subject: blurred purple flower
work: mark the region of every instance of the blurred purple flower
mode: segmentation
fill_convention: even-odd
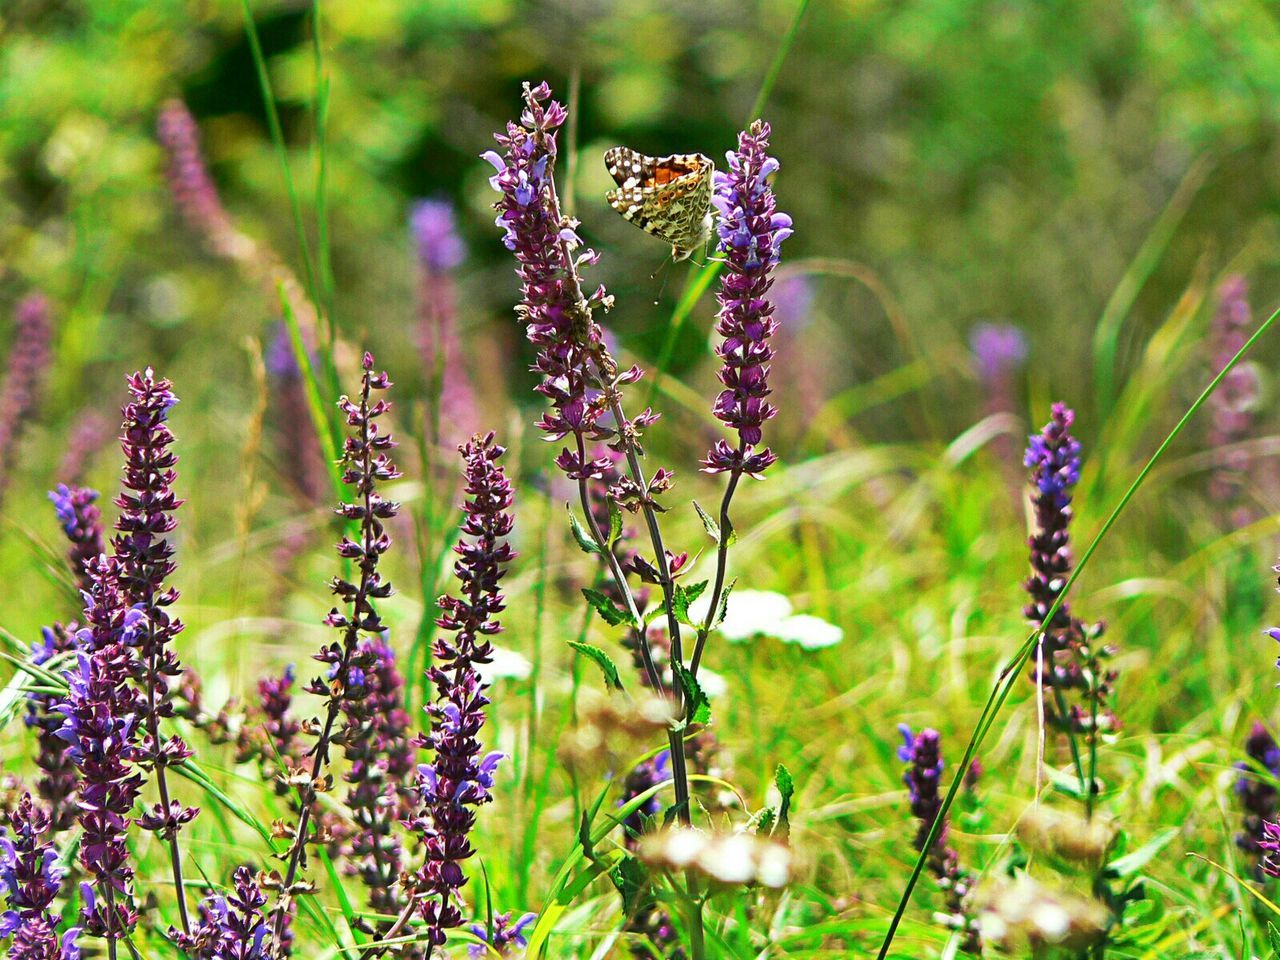
[[[444,944],[447,930],[461,925],[464,919],[457,905],[457,892],[467,881],[461,864],[475,853],[469,839],[475,820],[475,808],[490,801],[495,770],[502,755],[493,751],[481,757],[480,733],[489,701],[477,666],[491,661],[491,637],[502,631],[497,616],[505,607],[499,585],[514,554],[507,541],[513,527],[511,486],[499,461],[504,452],[491,434],[475,437],[461,449],[467,498],[454,571],[463,596],[439,598],[441,632],[433,646],[434,665],[427,672],[436,689],[436,701],[428,706],[432,729],[421,742],[434,753],[432,762],[419,767],[420,810],[411,823],[423,839],[427,859],[416,878],[418,894],[426,894],[421,910],[428,929],[428,943]]]
[[[55,475],[68,485],[73,486],[81,484],[90,461],[112,440],[115,430],[114,425],[108,417],[95,408],[79,411],[75,416],[74,422],[62,460]]]
[[[175,203],[188,228],[202,237],[213,252],[221,256],[235,257],[242,253],[247,241],[233,226],[209,174],[201,150],[199,129],[187,106],[181,100],[171,99],[162,105],[156,124],[157,138],[167,154],[166,174]]]
[[[20,301],[16,307],[14,327],[11,334],[6,376],[0,392],[0,501],[6,491],[18,460],[18,446],[22,433],[35,417],[51,359],[52,320],[50,302],[41,294],[31,294]]]
[[[76,818],[75,796],[77,785],[76,767],[67,748],[66,741],[60,734],[65,718],[59,710],[61,700],[57,695],[33,692],[28,694],[26,724],[36,729],[38,749],[36,763],[43,773],[37,784],[38,793],[48,806],[53,830],[59,832],[69,827]],[[78,625],[73,622],[66,625],[59,623],[43,628],[41,640],[32,646],[31,659],[34,664],[44,666],[58,656],[75,650]]]
[[[474,944],[467,949],[470,960],[482,960],[495,954],[504,957],[513,957],[523,955],[519,952],[527,945],[526,928],[532,925],[537,919],[537,914],[530,912],[524,914],[513,923],[511,919],[512,913],[493,915],[491,932],[486,926],[479,924],[471,924],[470,931],[482,940],[485,944]]]
[[[308,403],[300,369],[295,358],[287,324],[281,322],[276,324],[275,333],[266,351],[265,362],[272,394],[272,418],[279,446],[279,463],[292,492],[304,508],[313,509],[323,502],[328,489],[327,470]]]
[[[1266,726],[1255,721],[1245,742],[1245,754],[1248,759],[1235,764],[1241,773],[1236,782],[1236,790],[1244,812],[1242,832],[1236,835],[1237,846],[1251,859],[1257,860],[1261,854],[1260,842],[1265,839],[1264,822],[1276,820],[1280,798],[1274,779],[1280,777],[1280,748]],[[1269,773],[1271,780],[1263,779]]]
[[[1248,439],[1255,422],[1257,405],[1261,396],[1261,375],[1254,363],[1241,363],[1230,372],[1209,399],[1213,422],[1206,442],[1210,449],[1230,447]],[[1252,331],[1252,316],[1248,301],[1248,284],[1242,275],[1231,275],[1220,284],[1217,291],[1218,305],[1210,330],[1210,346],[1214,373],[1223,369],[1243,346]],[[1220,460],[1210,477],[1208,491],[1210,498],[1229,511],[1232,525],[1245,526],[1251,520],[1251,511],[1240,502],[1252,458],[1246,450],[1226,450],[1219,454]]]
[[[455,446],[474,431],[476,404],[462,349],[458,326],[456,294],[451,273],[464,259],[465,249],[456,231],[452,204],[443,200],[421,200],[412,207],[410,225],[417,253],[420,313],[418,343],[434,408],[429,415],[433,442]]]
[[[768,296],[781,243],[793,233],[791,217],[776,211],[776,200],[767,179],[780,167],[778,161],[766,153],[771,127],[759,119],[739,135],[738,150],[727,153],[728,170],[715,172],[713,204],[717,214],[718,249],[725,257],[718,300],[720,308],[716,330],[722,339],[716,350],[723,364],[719,377],[725,388],[714,403],[714,415],[739,434],[736,448],[723,439],[716,441],[702,464],[708,473],[732,472],[758,477],[777,459],[768,448],[757,451],[764,423],[776,415],[776,409],[767,402],[769,363],[774,353],[768,342],[777,329],[773,305]]]
[[[410,225],[419,259],[425,268],[431,272],[444,273],[457,268],[465,257],[465,248],[456,230],[454,210],[452,204],[445,200],[426,199],[415,202],[410,211]]]
[[[1011,324],[978,323],[971,332],[969,341],[973,356],[975,369],[979,377],[989,390],[1021,369],[1028,355],[1028,347],[1025,335],[1021,329]]]

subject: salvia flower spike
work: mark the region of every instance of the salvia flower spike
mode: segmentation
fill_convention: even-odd
[[[777,328],[770,291],[781,245],[793,232],[791,217],[776,211],[776,200],[768,179],[779,169],[779,162],[767,154],[770,126],[758,120],[739,136],[738,150],[727,152],[728,170],[715,172],[713,203],[717,217],[718,249],[725,259],[718,299],[720,308],[716,330],[721,339],[716,351],[723,364],[718,375],[724,388],[714,403],[714,415],[737,434],[736,446],[721,438],[713,445],[702,464],[709,473],[733,472],[758,477],[777,459],[768,448],[757,449],[762,441],[764,423],[776,415],[776,409],[769,402],[769,364],[774,354],[769,342]]]
[[[496,767],[502,755],[496,752],[483,753],[479,737],[489,699],[477,667],[490,661],[491,638],[502,630],[497,616],[505,607],[499,585],[514,554],[507,541],[513,527],[513,490],[499,461],[504,452],[491,434],[475,437],[462,447],[466,503],[454,571],[461,594],[439,598],[441,632],[433,646],[434,663],[428,672],[437,696],[428,709],[432,726],[422,743],[433,753],[432,761],[419,767],[420,810],[412,823],[423,839],[427,858],[416,878],[429,944],[443,944],[448,930],[462,925],[464,917],[457,904],[457,893],[467,881],[462,864],[475,853],[469,841],[477,807],[490,801]]]
[[[359,644],[362,635],[377,637],[385,630],[374,603],[391,595],[392,587],[380,574],[379,561],[392,544],[384,524],[398,513],[399,503],[383,499],[379,487],[401,476],[388,453],[396,444],[391,435],[379,429],[379,421],[390,408],[390,402],[377,396],[393,385],[385,372],[375,372],[373,355],[363,354],[361,391],[358,401],[342,396],[339,405],[351,430],[343,445],[342,480],[352,491],[352,501],[340,504],[336,513],[358,529],[357,539],[344,535],[336,546],[339,557],[351,562],[359,573],[354,581],[334,576],[329,587],[343,607],[333,607],[325,621],[341,637],[327,645],[313,658],[326,666],[324,676],[312,679],[306,690],[325,699],[324,718],[311,725],[319,733],[309,752],[309,775],[289,778],[298,789],[300,813],[287,854],[280,899],[273,911],[273,943],[278,950],[283,940],[296,895],[309,888],[297,877],[305,862],[306,844],[327,841],[324,831],[311,835],[318,791],[326,787],[324,773],[334,741],[349,742],[358,733],[349,719],[338,730],[338,720],[349,700],[366,696],[365,674],[374,667],[373,655]]]
[[[34,802],[29,794],[25,794],[8,814],[6,823],[0,829],[0,896],[4,897],[8,909],[0,913],[0,940],[13,937],[6,954],[9,960],[79,960],[78,938],[81,929],[73,926],[60,935],[57,930],[58,918],[51,908],[61,888],[64,872],[58,863],[57,852],[48,838],[52,825],[48,812]]]
[[[11,345],[4,382],[0,390],[0,501],[4,495],[18,461],[18,446],[21,436],[36,414],[51,358],[52,319],[50,303],[44,295],[37,293],[23,298],[16,307],[14,325],[9,341]]]

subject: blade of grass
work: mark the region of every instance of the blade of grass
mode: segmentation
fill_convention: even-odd
[[[934,844],[976,752],[1006,701],[1042,631],[1037,629],[1030,635],[1003,669],[984,707],[952,782],[918,856],[876,959],[885,960],[907,906]],[[1088,546],[1042,622],[1050,622],[1096,551],[1150,473],[1185,427],[1227,376],[1276,322],[1280,315],[1278,308],[1257,329],[1241,348],[1204,389],[1161,443],[1124,493]]]
[[[1205,181],[1214,164],[1214,157],[1203,153],[1191,165],[1145,239],[1105,306],[1094,333],[1093,348],[1099,420],[1105,420],[1111,412],[1116,392],[1116,363],[1119,339],[1123,325],[1142,289],[1160,261],[1192,201]]]

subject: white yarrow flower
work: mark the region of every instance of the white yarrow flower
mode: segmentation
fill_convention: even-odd
[[[788,617],[778,624],[773,635],[783,642],[794,643],[807,650],[820,649],[838,644],[845,638],[843,629],[819,617],[806,614],[801,614]]]
[[[507,649],[494,646],[492,650],[492,662],[476,665],[483,681],[491,684],[500,679],[524,680],[530,676],[532,671],[532,663],[520,653]]]

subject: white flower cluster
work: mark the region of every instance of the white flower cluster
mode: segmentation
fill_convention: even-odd
[[[672,870],[695,870],[715,881],[726,884],[757,883],[765,887],[778,888],[785,886],[790,880],[793,860],[792,851],[786,846],[750,833],[713,834],[689,827],[677,827],[645,836],[640,847],[640,856],[648,864]]]
[[[841,628],[819,617],[807,614],[794,614],[791,602],[785,595],[770,591],[742,590],[732,592],[728,600],[725,619],[717,629],[726,640],[733,643],[743,643],[758,637],[772,637],[786,643],[793,643],[808,651],[836,645],[845,638]],[[690,607],[690,612],[696,623],[706,617],[708,600],[701,599]]]

